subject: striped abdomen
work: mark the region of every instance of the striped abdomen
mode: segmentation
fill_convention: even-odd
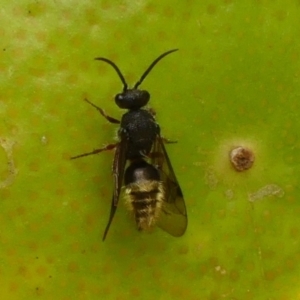
[[[164,196],[164,191],[162,181],[144,180],[142,181],[135,182],[127,185],[125,191],[125,197],[126,203],[129,209],[133,212],[136,222],[137,226],[139,230],[148,230],[152,228],[155,224],[161,212]]]

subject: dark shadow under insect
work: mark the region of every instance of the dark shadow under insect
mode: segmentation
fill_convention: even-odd
[[[156,123],[153,112],[149,109],[143,108],[150,99],[150,94],[145,90],[137,89],[152,69],[162,58],[179,49],[174,49],[166,52],[161,55],[153,61],[132,89],[129,89],[124,77],[116,64],[106,58],[99,57],[95,60],[101,60],[111,65],[117,73],[123,84],[123,91],[115,96],[115,102],[121,108],[128,110],[122,117],[121,121],[109,116],[99,107],[86,99],[84,100],[94,107],[111,123],[120,124],[118,132],[119,141],[114,144],[110,144],[100,149],[96,149],[90,152],[72,157],[70,159],[75,159],[86,156],[99,153],[103,151],[115,149],[115,153],[113,163],[113,172],[114,188],[112,197],[110,214],[108,223],[104,232],[103,242],[105,239],[117,208],[122,187],[124,181],[125,191],[125,198],[128,208],[133,212],[137,226],[139,230],[146,230],[151,229],[155,224],[173,236],[179,236],[183,235],[187,227],[187,214],[183,195],[165,148],[164,143],[166,140],[161,137],[159,125]],[[127,161],[129,164],[126,169]]]

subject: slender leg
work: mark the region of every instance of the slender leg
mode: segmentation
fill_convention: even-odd
[[[178,141],[171,140],[167,138],[163,137],[160,137],[163,142],[167,144],[177,143]]]
[[[100,153],[100,152],[114,149],[118,144],[118,143],[114,144],[110,144],[100,149],[96,149],[91,152],[85,153],[75,156],[74,156],[69,159],[75,159],[86,156]]]
[[[104,110],[97,106],[91,102],[86,98],[84,100],[98,110],[102,116],[104,116],[110,123],[119,124],[120,124],[120,121],[116,119],[105,114]]]

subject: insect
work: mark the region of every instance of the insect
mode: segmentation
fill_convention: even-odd
[[[102,116],[106,118],[109,122],[120,125],[118,132],[118,142],[93,151],[72,157],[70,159],[75,159],[86,156],[99,153],[103,151],[115,149],[112,172],[114,184],[110,213],[108,222],[103,235],[104,242],[118,205],[122,187],[124,181],[124,187],[125,201],[128,207],[133,213],[137,226],[138,230],[148,230],[156,225],[170,234],[174,236],[179,236],[183,235],[187,227],[187,214],[183,195],[164,145],[168,141],[161,136],[159,125],[155,122],[154,113],[149,109],[144,108],[147,104],[150,98],[149,92],[138,88],[149,73],[158,62],[167,55],[179,49],[172,49],[162,54],[151,63],[133,88],[129,88],[122,73],[115,63],[106,58],[100,57],[95,58],[95,60],[100,60],[105,62],[112,66],[117,73],[123,84],[123,91],[115,96],[115,102],[122,109],[127,109],[127,112],[122,116],[121,121],[107,115],[102,109],[86,99],[84,100],[99,111]]]

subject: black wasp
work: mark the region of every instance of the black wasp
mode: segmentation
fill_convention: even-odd
[[[120,124],[118,132],[119,141],[117,143],[108,145],[103,148],[95,150],[91,152],[72,157],[74,159],[108,150],[115,149],[115,154],[113,162],[113,170],[114,188],[111,205],[109,220],[103,235],[104,241],[116,211],[122,186],[124,180],[125,190],[125,198],[127,206],[133,213],[138,229],[143,230],[151,229],[155,224],[173,236],[179,236],[183,235],[187,227],[187,214],[182,192],[174,172],[169,158],[166,151],[164,144],[166,140],[161,137],[159,125],[155,121],[154,114],[151,110],[143,108],[148,102],[150,98],[148,91],[137,89],[152,69],[162,58],[179,49],[174,49],[164,53],[153,61],[131,90],[128,86],[123,75],[115,63],[106,58],[98,57],[94,59],[106,62],[114,68],[123,84],[123,91],[115,96],[115,102],[121,109],[128,109],[120,121],[105,114],[103,110],[86,99],[84,100],[94,107],[111,123]],[[126,162],[130,163],[126,169]]]

